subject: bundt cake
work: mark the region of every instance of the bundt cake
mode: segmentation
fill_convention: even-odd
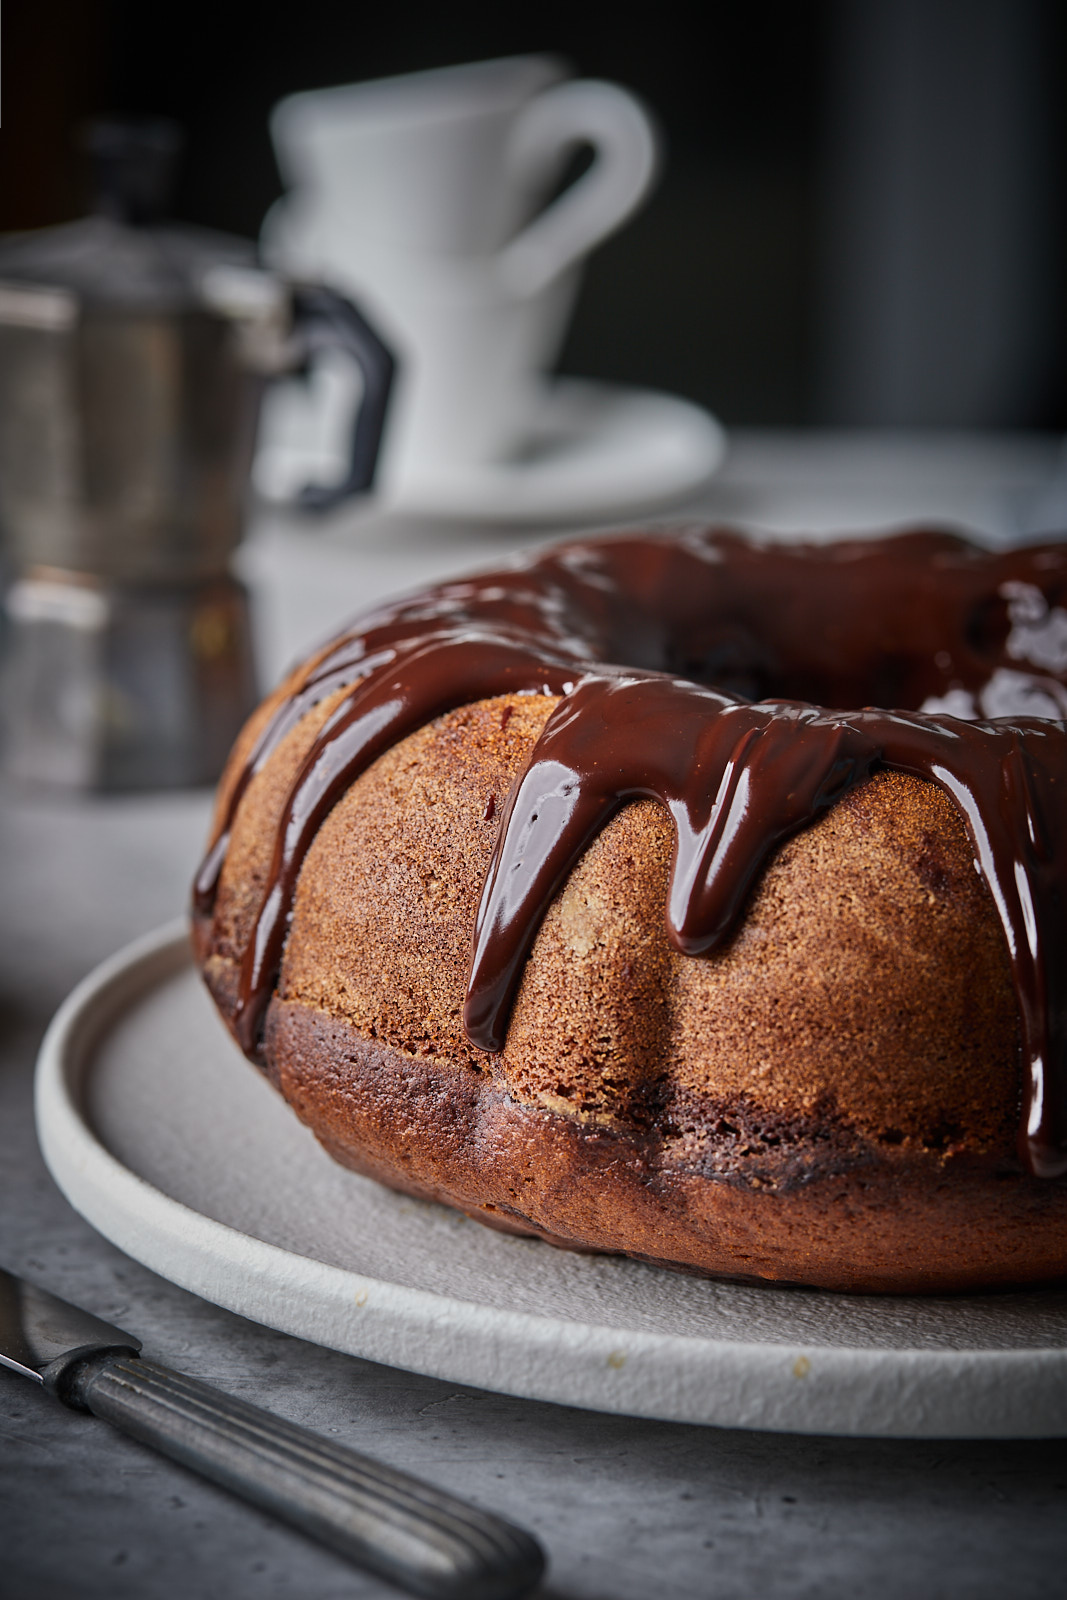
[[[922,530],[884,539],[774,546],[713,529],[568,542],[498,572],[429,589],[364,617],[295,671],[245,726],[221,783],[213,839],[195,889],[195,949],[210,991],[239,1042],[336,1159],[397,1189],[447,1203],[496,1226],[578,1249],[621,1253],[706,1274],[848,1290],[918,1292],[1051,1282],[1067,1271],[1067,698],[1067,545],[988,553],[949,533]]]

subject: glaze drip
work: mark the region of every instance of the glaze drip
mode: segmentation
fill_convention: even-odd
[[[266,893],[252,939],[244,953],[234,1026],[240,1043],[247,1052],[256,1049],[264,1011],[279,970],[297,879],[309,846],[329,812],[359,774],[407,734],[454,707],[499,693],[545,691],[560,694],[575,666],[532,658],[529,649],[504,637],[467,631],[461,638],[432,636],[421,643],[410,641],[399,647],[388,666],[365,678],[336,704],[303,762],[286,803],[275,844]]]
[[[1025,715],[1036,703],[1057,711],[1064,694],[1058,652],[1066,634],[1067,551],[1055,545],[991,556],[948,534],[926,533],[824,546],[760,546],[727,534],[695,532],[671,538],[602,540],[558,548],[511,571],[443,586],[376,613],[325,649],[297,679],[244,765],[197,882],[196,910],[210,914],[234,814],[254,774],[314,704],[337,697],[290,790],[279,826],[262,906],[243,956],[235,1025],[242,1047],[253,1054],[278,974],[301,862],[324,817],[361,772],[407,734],[454,707],[504,693],[547,693],[561,697],[505,807],[475,926],[464,1020],[470,1042],[487,1051],[503,1048],[511,1002],[546,907],[592,840],[621,806],[638,797],[656,798],[672,817],[675,839],[667,906],[668,934],[679,951],[700,957],[728,938],[754,882],[775,847],[883,764],[938,784],[961,810],[1004,931],[1018,997],[1025,1059],[1020,1153],[1034,1174],[1054,1178],[1067,1169],[1067,871],[1058,831],[1067,783],[1067,739],[1062,723]],[[972,720],[994,691],[1009,718]],[[937,706],[937,712],[871,709],[870,700],[906,707]]]
[[[597,832],[627,799],[659,799],[673,818],[675,839],[667,902],[668,936],[682,954],[702,956],[729,936],[753,883],[774,847],[881,765],[936,782],[962,811],[1006,937],[1020,1006],[1027,1088],[1019,1151],[1034,1174],[1053,1178],[1067,1170],[1067,1012],[1062,999],[1067,907],[1049,825],[1067,792],[1067,738],[1049,723],[970,723],[871,710],[834,713],[796,703],[730,703],[679,681],[646,679],[621,683],[592,676],[550,718],[505,814],[477,917],[465,1013],[465,1028],[473,1043],[487,1050],[503,1049],[508,1013],[530,948],[547,906]]]

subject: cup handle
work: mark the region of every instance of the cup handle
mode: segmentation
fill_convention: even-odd
[[[530,102],[516,122],[508,150],[509,165],[517,183],[537,182],[568,148],[581,143],[593,144],[596,152],[591,168],[519,233],[497,256],[497,269],[511,295],[526,296],[536,294],[585,255],[634,211],[657,176],[659,140],[650,114],[632,94],[616,85],[592,79],[567,81],[549,88]]]
[[[306,510],[326,510],[351,497],[368,491],[373,485],[396,364],[393,354],[350,300],[324,285],[297,285],[292,290],[293,333],[307,367],[319,351],[340,349],[353,359],[363,378],[363,392],[353,427],[347,471],[343,480],[335,485],[306,484],[297,495],[297,504]]]

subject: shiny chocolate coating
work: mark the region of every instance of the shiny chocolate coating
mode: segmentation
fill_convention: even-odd
[[[431,719],[462,704],[509,693],[561,696],[504,808],[474,931],[463,1023],[472,1045],[490,1051],[502,1049],[512,1000],[544,911],[587,846],[621,806],[638,797],[657,798],[673,819],[675,841],[667,903],[668,936],[680,951],[699,958],[727,938],[773,848],[882,766],[939,784],[961,811],[1006,939],[1018,998],[1024,1058],[1019,1152],[1033,1173],[1052,1178],[1067,1172],[1067,861],[1060,837],[1067,779],[1067,546],[1052,544],[994,554],[936,530],[821,545],[759,543],[717,530],[694,530],[662,536],[622,536],[561,545],[502,571],[438,586],[359,619],[298,675],[245,764],[196,885],[197,911],[210,914],[236,808],[251,778],[313,704],[338,696],[289,792],[278,829],[265,897],[242,961],[236,1027],[242,1047],[254,1054],[281,962],[297,880],[308,847],[333,805],[378,756]]]

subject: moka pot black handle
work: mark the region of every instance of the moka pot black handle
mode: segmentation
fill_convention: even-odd
[[[323,512],[350,498],[370,491],[374,485],[390,398],[397,367],[396,358],[359,309],[345,296],[324,285],[299,284],[292,287],[293,333],[305,351],[305,368],[312,368],[317,353],[340,350],[355,362],[363,381],[362,397],[353,422],[346,473],[341,481],[330,485],[308,484],[299,491],[296,503],[303,509]]]

